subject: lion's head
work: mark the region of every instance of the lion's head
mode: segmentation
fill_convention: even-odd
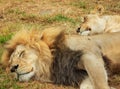
[[[91,35],[101,33],[104,31],[105,27],[105,24],[106,22],[103,18],[102,20],[102,16],[104,12],[105,8],[100,4],[98,4],[94,9],[90,11],[90,14],[86,15],[81,18],[82,23],[81,23],[80,27],[77,27],[79,28],[75,31],[79,34],[82,35]]]
[[[9,67],[11,72],[15,73],[17,79],[18,77],[19,81],[27,81],[31,79],[31,78],[34,79],[39,80],[43,82],[48,81],[46,82],[51,82],[50,79],[50,68],[52,61],[52,57],[51,52],[49,48],[49,47],[53,47],[50,45],[54,42],[54,37],[59,34],[56,33],[60,33],[59,31],[55,33],[51,30],[50,29],[47,31],[51,31],[49,33],[54,33],[54,35],[52,34],[52,37],[53,39],[49,38],[49,35],[44,31],[42,32],[34,30],[28,31],[29,30],[25,30],[18,32],[10,41],[9,40],[5,46],[6,50],[4,52],[2,57],[2,61],[4,66]],[[21,35],[22,33],[22,37]]]
[[[83,17],[83,21],[78,29],[76,30],[78,34],[79,33],[81,35],[91,35],[100,33],[104,32],[105,27],[106,23],[105,25],[106,21],[105,19],[102,19],[102,17],[96,14],[90,14],[88,15],[87,15]]]
[[[15,77],[18,77],[20,81],[27,81],[32,77],[35,75],[36,68],[35,64],[36,65],[38,59],[38,55],[35,54],[37,54],[35,50],[29,47],[27,47],[23,45],[20,45],[16,46],[16,48],[12,54],[11,54],[9,62],[10,62],[10,71],[13,72],[14,72],[18,75]]]

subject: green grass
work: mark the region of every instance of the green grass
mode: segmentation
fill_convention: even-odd
[[[74,19],[61,14],[59,14],[52,16],[52,17],[48,15],[49,16],[43,16],[41,17],[37,15],[33,14],[24,14],[19,18],[22,20],[28,22],[34,23],[34,22],[44,24],[50,24],[56,22],[69,22],[73,24],[77,23],[76,22]],[[41,24],[39,24],[39,25],[40,25]]]
[[[89,3],[88,3],[84,1],[79,1],[81,0],[70,3],[70,5],[74,6],[80,9],[82,9],[83,12],[87,14],[91,13],[90,12],[94,7],[95,6],[90,6]]]
[[[22,15],[21,13],[20,19],[23,20],[30,20],[28,21],[32,20],[30,21],[35,20],[39,20],[39,16],[34,14],[30,14],[24,13]]]
[[[75,24],[75,20],[66,16],[65,16],[61,14],[58,14],[52,17],[47,17],[46,19],[48,23],[59,22],[69,22]]]
[[[11,15],[14,17],[10,19],[17,19],[15,20],[20,22],[20,20],[25,21],[25,20],[29,22],[34,22],[38,20],[39,20],[39,15],[31,14],[32,13],[27,13],[24,11],[18,8],[14,8],[16,9],[8,9],[6,13],[8,16]]]
[[[36,15],[31,13],[27,13],[24,11],[18,8],[14,8],[16,9],[8,9],[7,13],[8,15],[12,14],[14,17],[15,18],[19,20],[21,20],[24,21],[22,20],[33,21],[31,22],[39,20],[39,15]]]
[[[0,89],[21,89],[21,88],[17,83],[17,81],[11,78],[10,77],[10,76],[5,73],[1,67],[0,65]]]
[[[13,13],[14,14],[20,15],[18,14],[25,14],[25,11],[20,10],[19,8],[14,8],[16,9],[8,9],[7,13],[9,14]]]
[[[79,1],[71,3],[71,5],[76,6],[76,7],[86,9],[87,3],[83,1]]]
[[[1,44],[4,43],[10,39],[11,39],[12,35],[13,34],[7,34],[9,35],[1,36],[0,37],[0,42]]]
[[[12,80],[11,82],[8,78],[6,79],[0,83],[0,89],[12,89],[10,88],[15,89],[20,89],[20,85],[19,87],[14,81],[14,84]],[[8,77],[7,75],[6,77]],[[5,78],[5,77],[4,76],[4,78]]]
[[[49,16],[42,16],[42,17],[39,15],[30,13],[26,13],[26,12],[18,8],[13,8],[15,9],[11,8],[13,9],[8,9],[6,14],[9,16],[12,15],[13,18],[10,19],[12,20],[12,19],[14,20],[15,18],[16,21],[28,23],[35,23],[33,22],[44,24],[50,24],[56,22],[69,22],[73,24],[77,23],[76,22],[75,19],[69,17],[62,14],[59,14],[51,16],[47,15]],[[84,7],[86,5],[84,3],[80,3],[81,7]]]

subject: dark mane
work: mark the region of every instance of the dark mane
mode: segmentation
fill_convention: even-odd
[[[78,86],[85,77],[87,74],[85,70],[81,70],[77,68],[77,64],[80,59],[80,58],[82,55],[83,54],[81,50],[77,51],[74,51],[67,47],[63,44],[62,43],[64,42],[57,44],[55,44],[55,51],[52,52],[54,57],[53,61],[52,70],[51,68],[52,75],[51,77],[54,82],[54,83],[58,84],[69,85]]]

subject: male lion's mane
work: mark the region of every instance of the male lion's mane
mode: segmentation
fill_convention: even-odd
[[[80,60],[80,58],[83,54],[83,52],[79,50],[80,51],[74,51],[64,45],[64,41],[63,39],[61,43],[60,39],[61,38],[57,39],[57,40],[54,47],[55,51],[52,52],[54,56],[52,68],[52,76],[51,76],[53,81],[55,82],[53,83],[68,85],[78,86],[85,77],[87,74],[87,72],[86,71],[81,69],[81,70],[77,68],[77,64]]]
[[[51,27],[48,31],[48,28],[46,33],[46,31],[44,32],[43,30],[43,34],[44,34],[42,39],[48,44],[50,49],[53,56],[53,60],[51,68],[51,80],[56,84],[61,84],[68,85],[79,86],[79,85],[85,77],[86,77],[87,73],[86,71],[81,69],[81,70],[77,68],[77,64],[79,60],[80,62],[80,58],[83,54],[82,50],[76,51],[72,50],[65,45],[65,40],[66,40],[64,31],[59,29],[57,31],[52,28]],[[52,40],[53,38],[55,40]],[[51,37],[52,39],[50,39]]]

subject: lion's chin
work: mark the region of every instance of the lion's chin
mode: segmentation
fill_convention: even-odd
[[[27,82],[32,78],[34,77],[35,73],[36,72],[32,71],[30,72],[29,72],[21,74],[17,74],[17,79],[22,82]]]
[[[80,33],[80,35],[85,35],[86,36],[90,34],[90,31],[82,31],[84,32]]]
[[[28,82],[32,77],[33,79],[33,77],[35,74],[34,69],[33,71],[33,67],[30,71],[19,73],[16,72],[16,79],[17,79],[22,82]]]

